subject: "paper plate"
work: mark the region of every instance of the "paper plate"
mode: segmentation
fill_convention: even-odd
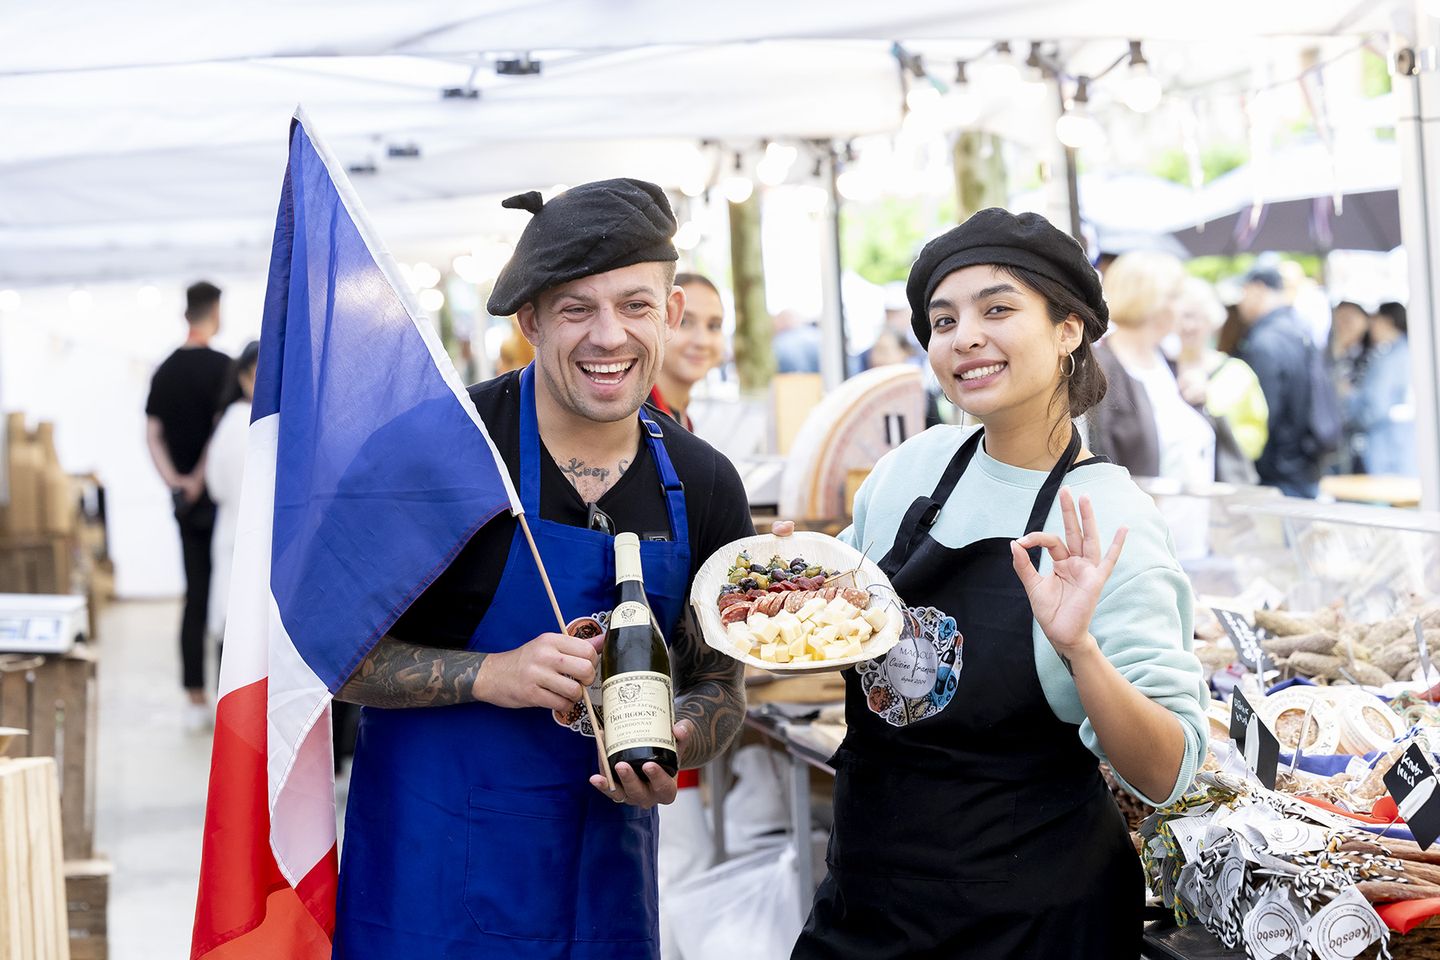
[[[1300,726],[1308,709],[1310,713],[1309,727],[1316,731],[1314,739],[1303,743],[1303,752],[1307,754],[1334,754],[1338,750],[1342,734],[1335,704],[1326,693],[1326,688],[1294,686],[1264,698],[1257,707],[1262,718],[1280,741],[1281,751],[1290,753],[1301,736]]]
[[[863,557],[859,551],[832,537],[812,532],[798,532],[788,537],[779,537],[769,534],[740,539],[728,544],[707,559],[694,578],[690,599],[703,635],[708,646],[744,663],[773,673],[790,675],[829,672],[843,669],[887,653],[900,639],[904,621],[890,581],[874,562]],[[872,594],[871,604],[888,603],[888,617],[885,627],[862,643],[860,656],[841,659],[785,664],[772,663],[749,654],[743,654],[730,642],[716,605],[721,588],[736,557],[742,551],[757,559],[802,557],[812,564],[843,572],[854,570],[853,585]]]

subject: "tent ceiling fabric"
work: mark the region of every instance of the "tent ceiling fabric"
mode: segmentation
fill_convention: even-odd
[[[285,156],[286,129],[295,104],[302,104],[344,163],[377,162],[379,173],[355,178],[357,188],[392,246],[423,237],[466,237],[506,227],[490,198],[507,192],[627,173],[674,185],[695,162],[695,141],[708,137],[736,146],[768,138],[832,138],[896,130],[900,117],[899,80],[889,41],[904,38],[937,62],[972,55],[997,38],[1108,38],[1093,54],[1113,59],[1127,37],[1220,38],[1354,34],[1385,28],[1374,6],[1349,0],[1213,0],[1200,8],[1126,0],[944,0],[885,5],[847,0],[813,3],[736,0],[708,18],[651,0],[529,2],[258,2],[241,5],[75,0],[60,14],[40,0],[7,3],[0,33],[0,93],[6,133],[0,140],[0,285],[120,279],[264,265]],[[540,77],[499,77],[489,60],[530,49],[545,64]],[[1013,101],[990,104],[989,127],[1023,138],[1029,120]],[[441,100],[440,89],[467,85],[473,75],[479,100]],[[385,146],[413,142],[422,149],[419,159],[387,159]]]

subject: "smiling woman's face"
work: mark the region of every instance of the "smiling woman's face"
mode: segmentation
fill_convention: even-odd
[[[682,286],[686,296],[685,306],[680,325],[665,348],[664,372],[675,380],[688,385],[696,384],[725,359],[725,339],[723,331],[723,308],[719,295],[704,283],[691,283]]]
[[[947,398],[967,413],[986,422],[996,416],[1034,418],[1037,426],[1050,424],[1053,419],[1052,405],[1061,377],[1061,358],[1080,344],[1080,324],[1077,317],[1058,325],[1051,321],[1045,299],[994,265],[975,265],[953,272],[943,279],[931,297],[928,313],[931,329],[927,358]]]

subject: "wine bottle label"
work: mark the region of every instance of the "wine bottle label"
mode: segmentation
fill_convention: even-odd
[[[648,625],[650,621],[650,610],[646,605],[637,601],[626,601],[616,607],[612,613],[609,622],[610,629],[640,625]]]
[[[671,678],[666,673],[635,671],[622,673],[605,680],[602,687],[602,698],[606,747],[610,755],[632,748],[647,747],[675,750],[673,708],[674,702]]]

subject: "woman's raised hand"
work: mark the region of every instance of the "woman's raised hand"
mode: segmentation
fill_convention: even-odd
[[[1011,543],[1013,566],[1030,600],[1034,618],[1057,651],[1065,658],[1082,651],[1091,642],[1089,626],[1103,588],[1119,558],[1127,532],[1123,526],[1118,530],[1108,551],[1102,555],[1097,524],[1090,498],[1080,497],[1078,515],[1074,500],[1068,489],[1062,487],[1059,496],[1065,533],[1064,541],[1055,535],[1044,532],[1031,533]],[[1038,545],[1050,553],[1053,563],[1050,573],[1042,576],[1030,561],[1027,550]]]

